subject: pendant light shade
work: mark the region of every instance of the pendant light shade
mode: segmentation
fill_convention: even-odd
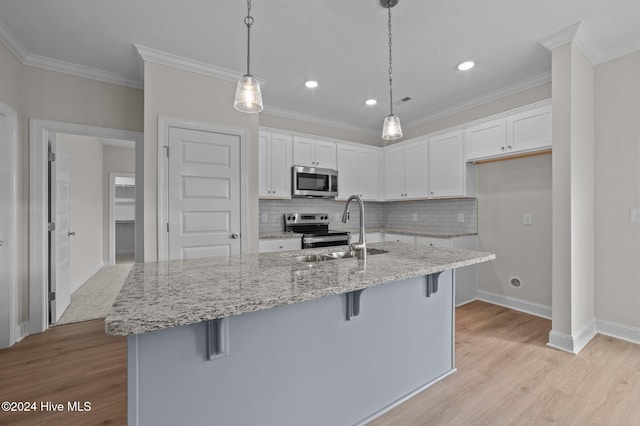
[[[240,78],[237,85],[234,106],[236,110],[247,113],[256,113],[263,110],[263,105],[260,86],[258,81],[252,75],[248,74]]]
[[[247,0],[247,6],[248,12],[244,22],[247,27],[247,73],[239,79],[237,86],[234,104],[234,108],[239,111],[247,113],[257,113],[263,110],[263,105],[261,91],[259,83],[250,72],[250,31],[254,20],[251,14],[251,0]]]
[[[393,104],[392,55],[392,37],[391,14],[391,8],[397,4],[399,0],[380,0],[381,6],[388,9],[388,37],[389,59],[389,67],[388,71],[389,79],[390,109],[390,113],[384,120],[382,134],[382,139],[386,141],[401,139],[403,136],[399,117],[393,113]]]
[[[394,140],[402,138],[403,136],[399,117],[395,115],[388,115],[384,120],[383,128],[382,133],[382,139],[387,140]]]

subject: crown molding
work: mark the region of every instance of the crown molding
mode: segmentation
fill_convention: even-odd
[[[176,68],[236,83],[244,74],[236,71],[195,60],[162,51],[137,44],[134,45],[139,55],[145,62],[151,62]],[[261,85],[266,84],[268,80],[255,76]]]
[[[551,70],[529,78],[466,101],[443,109],[439,109],[437,112],[415,120],[410,120],[406,122],[406,128],[409,129],[423,125],[440,118],[448,116],[502,98],[551,81]]]
[[[30,66],[85,78],[139,89],[143,88],[142,82],[137,79],[131,79],[124,77],[118,73],[111,72],[50,58],[37,55],[29,54],[26,59],[22,61],[24,65]]]
[[[133,80],[122,77],[120,74],[80,65],[33,54],[29,52],[23,44],[19,41],[2,20],[0,20],[0,40],[13,54],[23,65],[25,65],[86,78],[129,87],[142,88],[141,82],[137,80]]]
[[[569,42],[573,41],[577,34],[582,22],[580,21],[572,25],[548,36],[539,41],[541,45],[549,50],[552,50]]]
[[[381,133],[370,128],[356,126],[338,121],[320,118],[314,115],[311,115],[289,110],[282,108],[270,106],[265,106],[263,112],[264,113],[280,117],[302,121],[309,123],[326,126],[342,130],[373,136],[379,136]]]
[[[29,56],[29,52],[19,40],[15,36],[4,23],[0,18],[0,40],[13,54],[18,60],[24,63],[25,59]]]

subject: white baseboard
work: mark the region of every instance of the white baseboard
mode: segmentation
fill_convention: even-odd
[[[615,322],[602,319],[596,318],[596,329],[598,333],[640,345],[640,328],[638,328]]]
[[[455,305],[456,308],[460,307],[475,301],[480,299],[476,298],[475,298],[473,299],[467,300]]]
[[[77,290],[87,281],[101,269],[108,264],[108,261],[103,261],[99,263],[82,277],[75,282],[71,283],[71,293],[73,293]]]
[[[549,341],[547,345],[554,348],[576,355],[593,339],[597,333],[595,322],[592,322],[583,328],[575,337],[553,330],[549,334]]]
[[[26,321],[16,325],[14,338],[15,336],[15,342],[13,343],[19,343],[22,339],[30,334],[30,322]]]
[[[508,296],[501,295],[482,290],[477,290],[478,300],[498,305],[548,319],[551,319],[552,311],[550,306],[548,306]]]

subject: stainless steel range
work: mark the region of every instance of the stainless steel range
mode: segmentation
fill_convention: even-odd
[[[329,217],[328,213],[284,213],[285,230],[302,234],[302,249],[311,248],[347,245],[350,243],[350,233],[345,231],[333,231],[329,230]]]

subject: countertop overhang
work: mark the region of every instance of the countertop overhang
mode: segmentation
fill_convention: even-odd
[[[295,257],[302,254],[328,253],[334,251],[347,250],[346,246],[285,252],[196,259],[140,263],[134,265],[105,321],[105,332],[111,335],[131,335],[231,316],[363,289],[381,284],[449,270],[495,259],[494,253],[442,248],[394,242],[368,244],[368,246],[389,251],[383,254],[369,255],[366,262],[356,259],[340,259],[309,264],[296,262]]]

